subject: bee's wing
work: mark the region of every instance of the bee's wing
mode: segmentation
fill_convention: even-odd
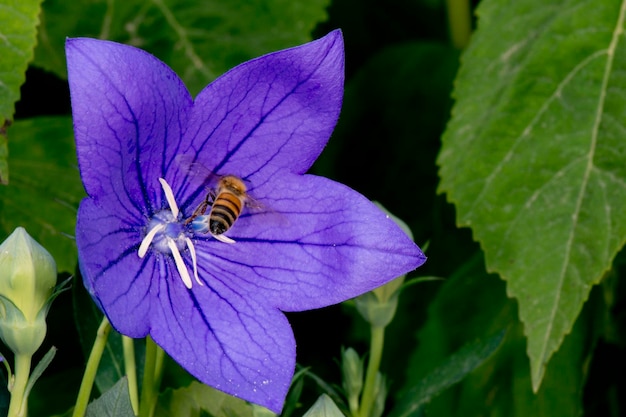
[[[197,162],[194,156],[187,154],[180,154],[175,157],[174,162],[186,176],[190,179],[198,180],[204,183],[207,188],[212,187],[218,182],[221,176],[215,173],[201,163]]]
[[[249,194],[246,195],[245,205],[246,209],[242,216],[255,216],[254,221],[261,221],[272,227],[285,227],[289,225],[289,221],[287,217],[267,204],[255,198]]]

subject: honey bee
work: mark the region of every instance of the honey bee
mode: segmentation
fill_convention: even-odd
[[[245,206],[253,205],[254,200],[247,194],[247,187],[242,179],[233,175],[227,175],[220,178],[215,188],[208,193],[205,199],[188,219],[183,223],[187,224],[191,223],[195,231],[202,233],[209,233],[216,239],[225,243],[235,243],[234,240],[224,235],[236,222]],[[206,215],[207,210],[210,212]]]

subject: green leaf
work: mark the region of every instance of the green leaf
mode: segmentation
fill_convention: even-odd
[[[344,417],[344,415],[333,401],[328,395],[322,394],[309,410],[302,417]]]
[[[5,187],[0,187],[0,235],[7,235],[18,226],[23,226],[29,234],[50,252],[56,261],[59,271],[74,271],[76,264],[76,247],[73,239],[77,208],[84,193],[77,168],[71,119],[66,117],[40,118],[18,121],[12,127],[11,153],[10,160],[12,168],[11,183]]]
[[[39,22],[38,17],[42,0],[4,0],[0,6],[0,48],[0,95],[0,127],[7,120],[11,120],[14,112],[14,103],[19,99],[21,86],[25,80],[25,74],[28,63],[32,60],[36,37],[36,29]]]
[[[20,87],[25,80],[25,74],[28,63],[32,60],[36,37],[36,28],[39,22],[38,17],[42,0],[3,0],[0,6],[0,58],[0,184],[6,184],[8,180],[7,149],[7,141],[6,130],[13,116],[15,102],[20,98]]]
[[[428,321],[419,334],[419,347],[415,351],[408,369],[408,386],[414,385],[434,370],[432,364],[442,360],[472,338],[482,338],[504,327],[510,328],[502,345],[490,359],[453,387],[432,400],[426,407],[426,415],[470,417],[490,415],[495,416],[574,416],[582,414],[581,394],[594,343],[598,336],[593,334],[604,327],[593,319],[606,314],[601,305],[601,292],[599,287],[592,293],[594,297],[585,306],[571,333],[564,340],[562,348],[555,354],[547,369],[541,388],[536,394],[532,392],[531,378],[523,327],[516,319],[517,306],[515,301],[506,297],[505,284],[494,275],[489,275],[485,272],[482,256],[476,256],[446,281],[429,307]],[[402,391],[397,397],[399,403],[404,400],[406,392]]]
[[[471,227],[486,254],[487,270],[499,273],[507,282],[507,293],[518,299],[520,316],[528,339],[527,353],[530,358],[533,390],[538,390],[548,362],[571,329],[593,285],[599,282],[626,239],[626,173],[624,137],[626,126],[626,106],[623,95],[626,79],[622,70],[626,65],[626,44],[623,31],[626,1],[532,0],[515,1],[485,0],[479,9],[479,24],[457,79],[453,117],[444,136],[439,160],[441,180],[440,188],[456,206],[459,225]]]
[[[503,330],[485,340],[477,340],[467,344],[449,357],[416,385],[403,394],[403,398],[390,414],[390,417],[405,417],[413,415],[421,406],[451,386],[459,382],[471,372],[484,363],[501,345],[506,332]]]
[[[29,377],[27,385],[25,389],[25,397],[28,398],[31,391],[33,387],[37,381],[50,364],[54,358],[57,350],[53,345],[36,365]]]
[[[126,378],[122,378],[109,390],[99,398],[88,405],[86,412],[86,417],[135,417],[132,408],[128,391],[128,382]]]
[[[6,185],[9,179],[8,166],[7,160],[8,156],[8,151],[6,131],[7,126],[6,121],[0,118],[1,125],[0,126],[0,185]]]
[[[245,401],[229,395],[203,384],[194,381],[188,387],[167,391],[159,397],[154,417],[184,416],[197,417],[208,413],[211,417],[253,417],[253,407]]]
[[[289,0],[235,0],[231,1],[207,0],[191,2],[184,0],[131,0],[120,2],[101,0],[86,2],[69,2],[62,0],[49,0],[44,3],[43,27],[40,34],[40,43],[36,53],[36,64],[61,76],[65,76],[64,42],[66,37],[85,36],[114,40],[140,47],[154,54],[167,63],[181,76],[192,94],[196,94],[207,84],[228,69],[244,61],[263,54],[309,41],[311,32],[317,23],[327,18],[325,10],[330,0],[312,0],[304,2],[296,2]]]

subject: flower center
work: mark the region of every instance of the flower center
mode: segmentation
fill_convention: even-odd
[[[175,264],[181,279],[187,288],[191,290],[192,284],[189,272],[181,253],[185,248],[188,248],[192,263],[192,267],[195,281],[200,285],[203,285],[198,276],[196,252],[192,241],[185,233],[184,226],[179,220],[179,210],[170,185],[162,178],[158,178],[163,190],[170,209],[161,211],[155,214],[148,224],[147,232],[140,245],[138,252],[138,256],[143,259],[151,245],[154,250],[162,253],[169,254],[174,258]]]

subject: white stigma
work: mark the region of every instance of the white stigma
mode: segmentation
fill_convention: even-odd
[[[185,241],[189,250],[192,260],[194,277],[197,283],[202,286],[203,285],[202,280],[201,282],[198,275],[197,264],[197,259],[196,255],[195,248],[192,241],[187,237],[186,236]]]
[[[221,235],[217,235],[211,234],[214,238],[224,243],[232,244],[236,243],[236,241],[222,234]]]
[[[159,224],[151,229],[141,242],[138,252],[138,257],[143,258],[147,252],[147,251],[155,236],[159,232],[165,230],[166,226],[165,224]]]
[[[171,188],[164,178],[159,178],[159,182],[161,183],[166,199],[170,207],[170,209],[174,218],[178,218],[179,210],[177,204],[174,197],[173,192]]]
[[[170,249],[174,259],[177,269],[184,284],[188,289],[191,289],[192,285],[191,279],[189,273],[185,264],[176,245],[173,240],[169,239],[167,242],[167,244]]]

